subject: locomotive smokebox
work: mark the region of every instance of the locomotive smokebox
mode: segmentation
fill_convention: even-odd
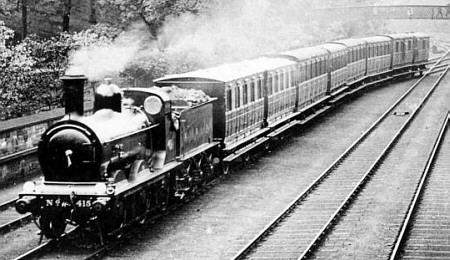
[[[63,81],[63,85],[65,104],[65,113],[67,114],[76,112],[79,116],[84,114],[84,86],[87,79],[84,75],[65,75],[60,79]]]

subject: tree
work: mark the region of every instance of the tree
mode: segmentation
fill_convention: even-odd
[[[218,2],[218,0],[124,0],[120,1],[112,0],[98,0],[96,10],[99,10],[99,19],[110,24],[124,28],[137,21],[145,22],[152,36],[156,39],[158,36],[158,30],[160,29],[167,17],[177,15],[188,12],[195,14],[210,7],[214,3]]]

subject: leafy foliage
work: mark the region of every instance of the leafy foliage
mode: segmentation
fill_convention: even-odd
[[[219,1],[217,0],[123,0],[119,1],[113,0],[98,0],[96,3],[98,12],[103,21],[118,27],[125,28],[137,21],[143,22],[147,25],[150,32],[155,39],[158,35],[158,31],[168,16],[176,16],[185,13],[193,13],[195,14],[203,10],[206,10]]]
[[[72,34],[64,33],[56,37],[46,39],[31,35],[18,44],[13,45],[6,42],[13,37],[13,31],[7,27],[0,21],[0,105],[4,108],[0,113],[0,118],[7,119],[56,107],[61,106],[62,90],[59,78],[64,72],[68,64],[70,52],[82,46],[87,46],[95,44],[101,45],[113,41],[111,40],[118,35],[118,30],[102,25],[97,25],[90,29],[79,33]]]

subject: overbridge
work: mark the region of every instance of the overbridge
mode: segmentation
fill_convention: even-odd
[[[394,5],[372,6],[351,6],[327,8],[317,10],[320,15],[326,15],[324,16],[333,15],[339,17],[364,17],[378,19],[432,19],[441,20],[450,19],[450,3],[447,5]]]

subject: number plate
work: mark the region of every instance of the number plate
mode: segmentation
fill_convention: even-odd
[[[50,199],[45,199],[45,206],[48,207],[71,208],[72,208],[72,206],[70,202],[60,198],[48,198]],[[75,200],[75,206],[78,208],[90,208],[92,205],[92,200],[88,199],[78,199],[80,200]]]

